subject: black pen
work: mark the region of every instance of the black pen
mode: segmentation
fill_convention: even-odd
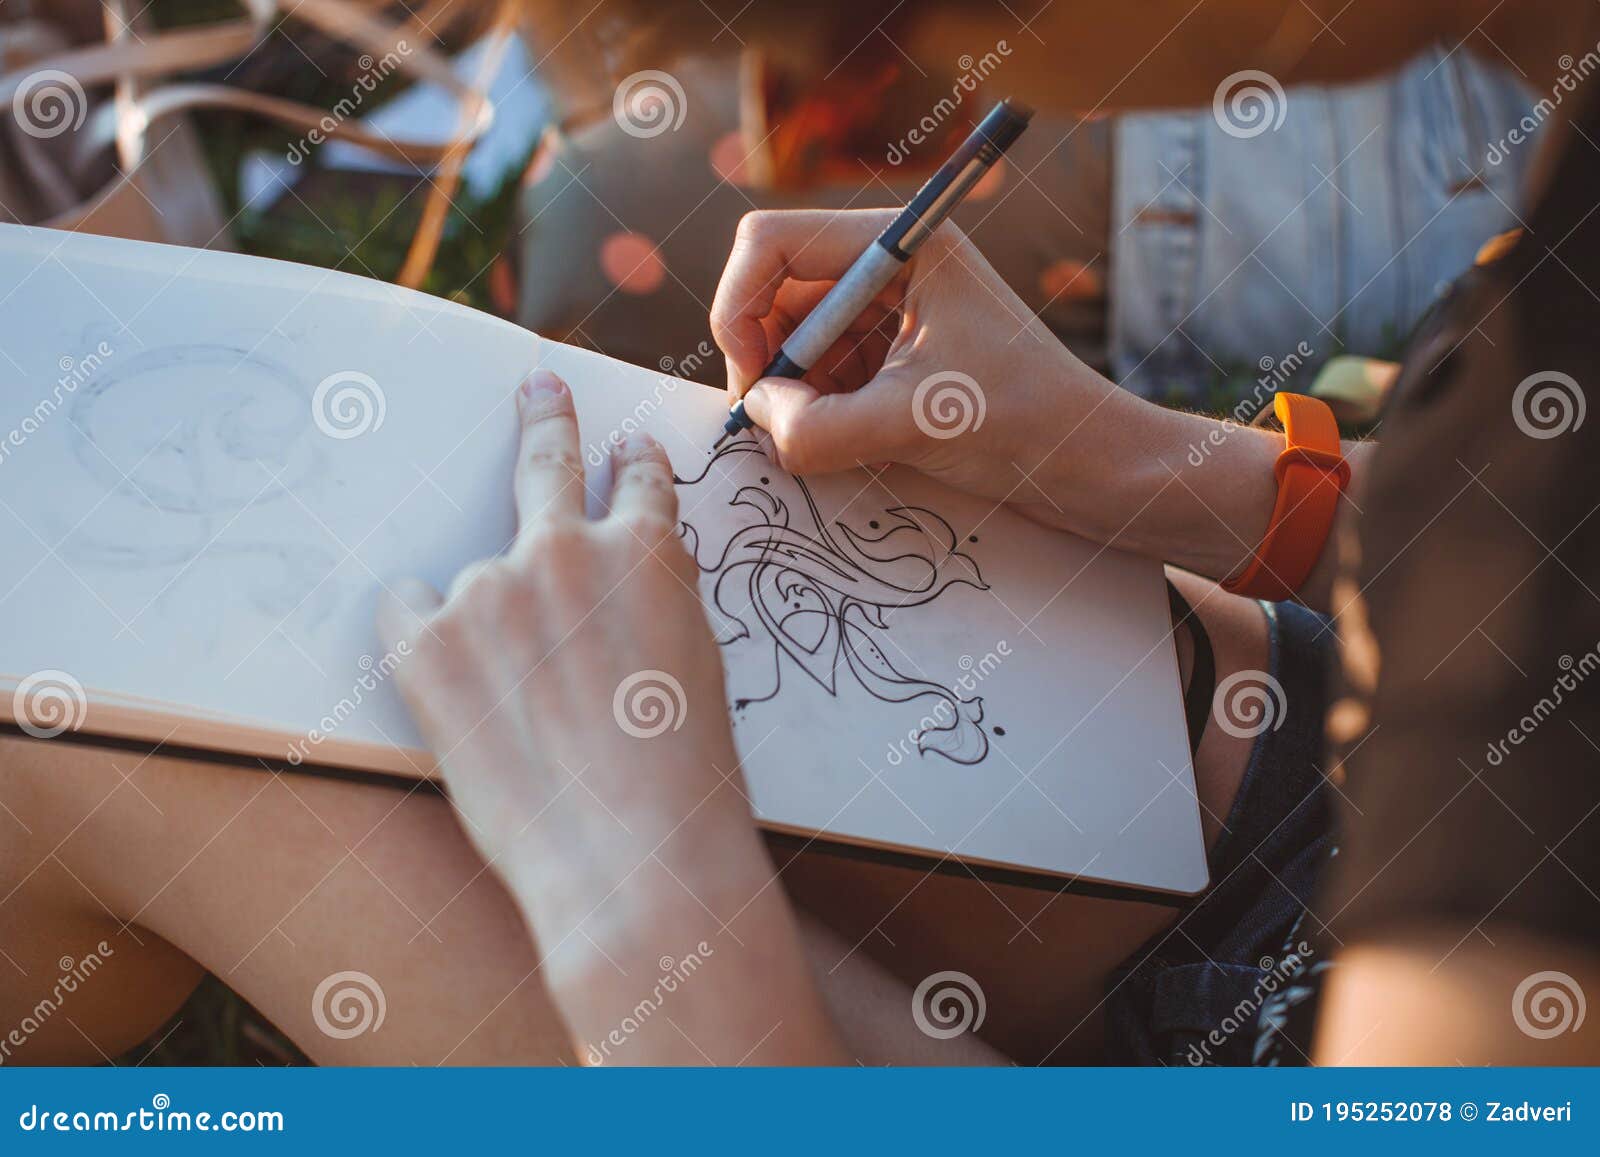
[[[997,104],[943,166],[927,181],[901,213],[862,254],[787,339],[760,377],[800,378],[841,337],[900,271],[903,266],[1028,126],[1033,110],[1008,99]],[[742,400],[735,403],[713,450],[725,440],[753,426]]]

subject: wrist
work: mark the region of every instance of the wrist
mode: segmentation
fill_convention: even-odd
[[[1269,521],[1276,494],[1273,464],[1282,447],[1282,435],[1200,415],[1173,410],[1127,395],[1127,402],[1116,407],[1113,421],[1096,438],[1101,474],[1109,483],[1097,489],[1103,500],[1086,516],[1087,538],[1222,580],[1237,570],[1251,555]]]
[[[548,904],[524,903],[524,913],[541,951],[540,978],[572,1036],[581,1060],[589,1064],[700,1064],[709,1059],[748,1058],[757,1063],[841,1063],[836,1035],[808,966],[792,910],[758,839],[763,867],[754,871],[743,854],[731,865],[700,858],[690,862],[647,856],[597,904],[553,913]],[[650,1016],[671,1001],[671,1018]]]
[[[750,904],[752,911],[724,930],[695,906],[643,916],[622,939],[598,947],[587,942],[548,955],[541,963],[541,980],[574,1041],[580,1060],[590,1065],[731,1063],[737,1061],[759,1064],[840,1064],[846,1060],[782,890],[773,887]]]
[[[547,950],[564,938],[622,943],[631,935],[647,935],[663,919],[683,924],[682,916],[697,916],[717,930],[772,880],[773,868],[744,798],[734,783],[724,782],[711,790],[653,793],[636,781],[632,798],[617,796],[600,787],[568,791],[571,806],[556,815],[557,809],[521,835],[499,858],[495,867]],[[676,779],[657,766],[650,777],[661,786],[701,781]]]
[[[518,902],[539,946],[541,979],[560,1003],[581,996],[602,997],[612,986],[633,987],[670,960],[704,956],[725,943],[718,922],[682,888],[651,885],[619,888],[619,893],[585,909],[567,909],[558,917],[547,904]]]

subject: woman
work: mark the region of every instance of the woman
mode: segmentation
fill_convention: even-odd
[[[1331,635],[1301,613],[1228,595],[1210,581],[1174,572],[1214,644],[1219,674],[1271,667],[1290,688],[1290,722],[1253,743],[1208,726],[1195,765],[1217,886],[1189,915],[822,861],[774,865],[741,798],[717,660],[674,527],[670,470],[645,439],[621,450],[611,517],[584,521],[570,394],[546,375],[523,390],[518,543],[503,557],[470,569],[443,595],[413,584],[381,611],[380,633],[416,644],[400,685],[449,783],[462,828],[440,802],[326,781],[244,776],[158,758],[93,757],[8,741],[1,942],[14,969],[31,982],[105,938],[110,962],[20,1047],[18,1058],[77,1055],[129,1045],[180,998],[200,961],[243,992],[321,1060],[449,1061],[574,1058],[605,1062],[1029,1062],[1100,1053],[1175,1060],[1199,1042],[1254,1058],[1344,1063],[1596,1060],[1591,1040],[1516,1002],[1555,973],[1580,994],[1600,986],[1598,792],[1585,746],[1600,738],[1594,692],[1578,688],[1557,719],[1518,720],[1573,655],[1600,636],[1593,591],[1592,423],[1550,421],[1545,386],[1581,379],[1594,357],[1599,179],[1600,99],[1583,92],[1544,130],[1551,160],[1520,243],[1468,285],[1408,360],[1383,444],[1345,447],[1353,475],[1336,532],[1297,598],[1336,612],[1348,666],[1330,719],[1342,769],[1291,742],[1323,714],[1315,658]],[[711,313],[733,384],[791,469],[819,471],[896,460],[1073,532],[1220,579],[1241,572],[1273,515],[1281,437],[1152,407],[1087,370],[1034,321],[959,235],[937,236],[886,302],[899,321],[845,345],[810,382],[753,381],[788,322],[882,225],[880,214],[756,215],[743,226]],[[1148,3],[1129,16],[1048,10],[1031,25],[1052,51],[1019,58],[1018,91],[1034,67],[1073,73],[1087,103],[1127,91],[1155,103],[1199,103],[1228,74],[1271,58],[1286,78],[1342,76],[1391,65],[1433,36],[1488,38],[1543,88],[1561,84],[1551,62],[1592,51],[1600,19],[1579,3],[1403,5]],[[1230,1035],[1211,981],[1294,935],[1314,961],[1296,988],[1322,995],[1313,1033],[1300,1022],[1311,1000],[1244,1009]],[[643,745],[614,726],[609,693],[629,673],[671,668],[689,697],[684,727]],[[989,994],[984,1037],[924,1035],[911,1015],[911,984],[944,968],[971,972]],[[948,443],[918,437],[909,398],[929,372],[968,372],[987,391],[986,423]],[[344,1033],[314,1002],[319,988],[352,970],[382,981],[386,1018],[377,1032]],[[1348,825],[1333,880],[1316,893],[1325,830],[1301,816],[1338,796]],[[663,996],[657,978],[692,953],[704,966]]]

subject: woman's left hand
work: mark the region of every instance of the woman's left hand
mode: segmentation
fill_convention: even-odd
[[[522,432],[514,482],[519,534],[504,555],[463,569],[444,599],[424,583],[404,582],[379,606],[379,632],[405,657],[396,680],[473,841],[513,892],[543,950],[545,980],[579,1042],[596,1047],[585,1031],[614,1024],[655,978],[658,959],[722,954],[723,984],[739,981],[741,936],[728,937],[730,923],[751,924],[765,960],[750,976],[752,1002],[706,1001],[698,1042],[721,1035],[747,1049],[773,1028],[764,1018],[774,983],[796,985],[823,1016],[801,956],[795,924],[749,812],[732,740],[721,663],[696,588],[698,570],[676,534],[677,499],[667,455],[652,439],[636,435],[617,451],[610,516],[585,518],[583,470],[571,393],[555,375],[540,370],[518,392]],[[656,1062],[677,1060],[669,1027],[656,1052],[644,1032],[628,1058]],[[771,953],[787,946],[792,967],[771,969]]]

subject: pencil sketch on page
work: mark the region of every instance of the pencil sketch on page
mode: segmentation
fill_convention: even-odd
[[[69,442],[75,461],[105,496],[131,502],[130,513],[108,508],[108,516],[77,527],[61,550],[68,560],[89,566],[166,572],[170,577],[164,600],[203,563],[242,563],[240,592],[266,614],[277,618],[298,611],[317,622],[333,601],[323,587],[337,559],[310,541],[232,533],[244,515],[287,499],[314,484],[323,466],[315,451],[309,388],[289,366],[256,349],[202,343],[155,348],[114,361],[78,388],[69,407]]]

